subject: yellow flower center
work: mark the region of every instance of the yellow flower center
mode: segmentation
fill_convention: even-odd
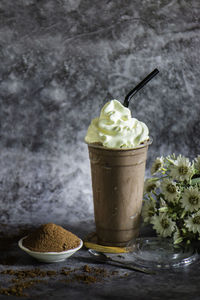
[[[152,191],[156,188],[156,184],[153,183],[151,184],[147,187],[147,192],[151,192]]]
[[[176,192],[176,187],[172,184],[168,184],[166,189],[167,189],[168,192],[172,194]]]
[[[165,229],[167,229],[169,227],[169,223],[167,219],[162,219],[161,222],[162,227]]]
[[[159,161],[157,164],[156,162],[155,168],[155,172],[157,172],[161,167],[162,165]]]
[[[197,205],[199,201],[199,197],[194,195],[190,197],[189,196],[189,200],[190,204],[195,205]]]
[[[193,218],[193,224],[197,224],[200,225],[200,216],[197,216]]]
[[[188,167],[186,166],[180,166],[178,169],[179,173],[182,175],[186,175],[188,172]]]

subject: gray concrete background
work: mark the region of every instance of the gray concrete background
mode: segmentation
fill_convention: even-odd
[[[63,225],[71,225],[79,228],[79,223],[93,222],[93,212],[89,162],[87,148],[83,141],[91,119],[99,115],[100,109],[106,101],[115,98],[122,101],[127,92],[156,67],[161,71],[142,91],[135,96],[130,106],[133,116],[147,123],[154,141],[149,151],[147,170],[155,157],[172,153],[181,153],[192,158],[199,154],[200,144],[199,117],[200,110],[199,99],[200,73],[199,65],[200,43],[200,1],[168,0],[159,1],[137,0],[114,1],[68,0],[17,1],[4,0],[0,2],[0,130],[0,223],[10,225],[37,224],[51,221]]]

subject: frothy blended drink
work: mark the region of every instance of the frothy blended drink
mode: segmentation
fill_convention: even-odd
[[[118,246],[124,246],[133,238],[138,236],[139,231],[140,215],[142,206],[143,188],[147,151],[149,143],[149,130],[145,124],[132,117],[129,109],[125,107],[117,100],[112,100],[105,104],[101,111],[99,118],[93,119],[89,127],[85,140],[88,145],[91,168],[94,208],[96,231],[99,243],[103,245]]]

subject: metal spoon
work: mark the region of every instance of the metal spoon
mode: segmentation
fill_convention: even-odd
[[[148,274],[155,274],[155,272],[150,270],[144,269],[146,268],[141,268],[137,266],[128,265],[124,262],[122,262],[118,260],[114,259],[103,253],[96,251],[92,249],[89,249],[88,251],[90,255],[98,261],[111,264],[113,263],[118,264],[124,267],[125,268],[136,271],[141,272]]]

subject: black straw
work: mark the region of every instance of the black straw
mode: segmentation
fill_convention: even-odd
[[[129,105],[129,103],[132,97],[145,85],[155,76],[159,73],[159,70],[157,69],[155,69],[146,77],[132,90],[126,95],[123,105],[126,107],[130,106]]]

